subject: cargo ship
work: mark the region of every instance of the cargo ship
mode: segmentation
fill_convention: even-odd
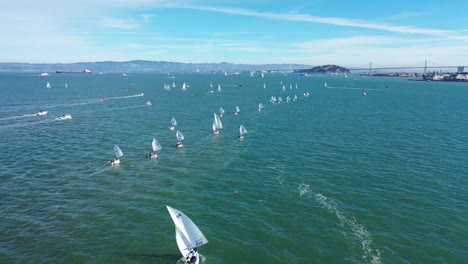
[[[82,71],[61,71],[57,70],[56,73],[79,73],[90,74],[91,72],[91,70],[87,69],[86,69]]]

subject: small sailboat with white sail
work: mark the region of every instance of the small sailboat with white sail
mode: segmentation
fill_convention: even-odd
[[[212,89],[213,87],[212,81],[210,84],[211,91],[210,89],[209,93],[214,93],[214,90]]]
[[[153,158],[157,158],[158,156],[157,150],[158,151],[162,149],[162,147],[158,141],[154,138],[153,137],[152,145],[152,149],[153,151],[148,154],[150,155],[148,155],[150,159]]]
[[[182,148],[184,145],[183,146],[182,142],[185,138],[181,132],[179,131],[177,131],[176,134],[177,141],[176,146],[178,148]]]
[[[243,125],[240,125],[239,129],[239,133],[238,137],[240,141],[244,140],[244,134],[248,133],[246,129]]]
[[[220,106],[219,111],[220,115],[218,116],[222,117],[225,112],[225,110],[221,107]]]
[[[49,82],[46,83],[46,88],[51,88],[51,86]]]
[[[116,145],[114,147],[114,153],[116,158],[110,161],[110,164],[113,166],[120,164],[120,157],[124,156],[123,155],[123,153],[120,148]]]
[[[199,264],[200,258],[198,252],[198,248],[208,243],[208,241],[200,230],[191,219],[182,212],[176,209],[169,206],[166,206],[169,213],[175,225],[175,232],[176,242],[179,249],[182,255],[182,259],[183,263],[192,264]]]
[[[240,109],[237,105],[235,109],[234,115],[238,115],[239,111],[240,113]]]
[[[69,87],[67,82],[66,81],[64,85],[66,89],[67,88]]]
[[[222,92],[221,86],[219,83],[218,86],[217,90],[218,92]]]
[[[222,125],[222,123],[220,118],[215,112],[214,115],[214,121],[212,126],[213,132],[214,135],[218,135],[219,134],[219,130],[223,128]]]
[[[263,107],[263,105],[264,104],[260,103],[258,105],[258,112],[262,111]]]
[[[177,125],[177,122],[175,118],[173,117],[172,116],[171,123],[171,127],[170,125],[168,129],[171,131],[172,131],[174,130],[176,125]]]
[[[325,89],[326,88],[328,87],[327,82],[324,83],[324,84]]]
[[[183,90],[181,91],[186,91],[187,90],[187,86],[185,82],[184,82],[181,89]]]
[[[151,106],[153,104],[149,101],[147,101],[146,104],[147,106]]]

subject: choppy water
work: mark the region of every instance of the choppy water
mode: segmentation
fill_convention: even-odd
[[[180,257],[175,241],[173,224],[164,205],[180,209],[196,223],[211,243],[199,249],[204,263],[459,263],[467,260],[468,214],[467,202],[468,86],[462,83],[411,82],[403,79],[324,76],[303,77],[296,75],[269,74],[265,76],[206,74],[176,74],[174,79],[158,74],[117,74],[91,75],[53,74],[49,77],[2,73],[0,77],[0,217],[0,263],[175,263]],[[217,138],[210,134],[214,114],[220,107],[224,107],[223,129]],[[186,137],[184,149],[175,149],[175,131],[167,130],[172,116],[178,120],[177,128]],[[163,147],[157,160],[147,159],[153,137],[157,138]],[[120,167],[108,166],[116,143],[124,153]],[[249,131],[242,143],[236,140],[240,123]],[[283,97],[281,105],[267,103],[271,96]],[[73,120],[55,121],[62,114],[72,114]],[[178,85],[171,91],[163,91],[163,83]],[[296,102],[285,103],[286,95],[300,97]],[[191,85],[185,93],[180,89],[183,81]],[[34,116],[40,110],[50,111],[45,117]],[[237,104],[241,111],[236,117],[232,114]],[[222,85],[223,93],[216,93],[217,83]],[[259,102],[265,106],[262,112],[256,111]],[[210,81],[214,86],[215,92],[211,95]],[[286,91],[282,91],[280,82],[285,83]],[[48,80],[53,88],[44,88]],[[144,105],[149,99],[153,106]],[[311,97],[301,96],[308,91]]]

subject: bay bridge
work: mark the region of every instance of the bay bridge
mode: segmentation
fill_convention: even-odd
[[[457,69],[458,73],[464,72],[464,68],[467,66],[459,66],[461,65],[453,66],[445,66],[447,65],[439,66],[429,66],[427,65],[427,61],[425,61],[425,64],[420,66],[389,66],[391,67],[381,66],[373,67],[371,62],[368,67],[358,67],[352,68],[354,67],[347,68],[351,71],[365,71],[369,72],[381,70],[398,70],[419,69],[423,69],[424,74],[429,69],[440,69],[438,70],[447,69]]]

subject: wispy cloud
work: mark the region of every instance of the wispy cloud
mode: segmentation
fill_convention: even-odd
[[[98,24],[103,27],[113,28],[124,29],[131,29],[136,28],[140,26],[140,22],[133,20],[135,19],[119,19],[107,17],[98,20]]]
[[[427,11],[419,12],[409,12],[405,11],[403,12],[402,12],[389,18],[390,20],[394,20],[410,18],[425,16],[429,15],[432,13]]]
[[[381,23],[377,23],[361,20],[333,17],[326,17],[314,16],[306,14],[296,13],[285,13],[261,12],[250,9],[208,6],[190,5],[186,5],[184,6],[178,6],[178,8],[184,8],[230,14],[245,16],[258,17],[268,19],[283,20],[305,22],[325,24],[340,26],[361,28],[381,30],[405,34],[418,34],[429,35],[450,36],[455,35],[455,32],[446,30],[430,29],[412,26],[403,26]]]

